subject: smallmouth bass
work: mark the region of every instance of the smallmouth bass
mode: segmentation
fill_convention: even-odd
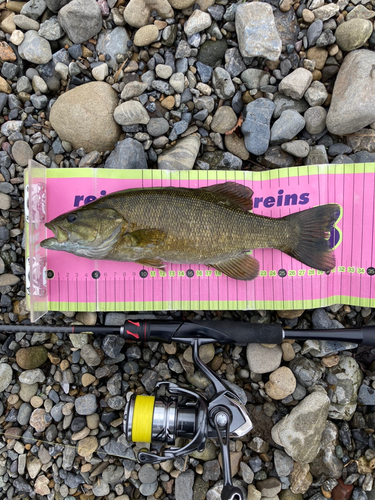
[[[234,279],[251,280],[257,277],[259,270],[259,262],[246,252],[259,248],[272,248],[280,250],[310,267],[324,271],[331,271],[335,266],[335,259],[328,240],[332,228],[340,213],[340,205],[328,204],[297,212],[281,218],[272,218],[251,213],[253,190],[234,181],[198,189],[173,187],[132,189],[115,192],[55,218],[45,225],[56,236],[42,241],[41,246],[47,249],[65,251],[84,258],[138,263],[144,266],[163,268],[167,262],[182,264],[203,264],[212,267]]]

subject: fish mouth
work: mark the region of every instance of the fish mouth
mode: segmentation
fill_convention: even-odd
[[[47,249],[54,250],[58,249],[65,243],[69,240],[69,236],[67,232],[63,229],[57,225],[52,223],[46,223],[45,226],[53,232],[55,236],[44,240],[40,243],[41,247]]]

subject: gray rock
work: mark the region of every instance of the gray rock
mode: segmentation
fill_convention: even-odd
[[[310,106],[322,106],[328,97],[328,93],[323,83],[319,81],[313,81],[310,86],[305,93],[304,97]]]
[[[304,128],[305,124],[305,120],[298,112],[291,110],[283,111],[280,117],[274,124],[271,129],[270,142],[272,145],[279,144],[290,140],[294,137]]]
[[[312,73],[304,68],[298,68],[288,75],[280,82],[279,87],[279,91],[292,98],[296,100],[301,99],[310,85],[312,81]]]
[[[290,363],[289,367],[292,371],[299,383],[305,387],[312,387],[321,377],[325,371],[325,368],[321,364],[314,361],[298,354]]]
[[[156,491],[159,485],[158,481],[155,481],[152,483],[141,484],[139,490],[141,494],[147,497],[152,496]]]
[[[212,22],[211,16],[207,13],[198,9],[193,11],[193,12],[184,24],[184,31],[188,37],[204,30],[210,26]]]
[[[147,393],[151,393],[154,389],[159,377],[158,373],[152,370],[146,370],[143,375],[141,379],[142,384],[145,388]]]
[[[231,77],[235,77],[245,70],[246,70],[246,65],[245,65],[238,49],[236,48],[229,48],[225,53],[225,70],[229,73]]]
[[[254,68],[249,68],[242,72],[241,79],[249,90],[256,89],[260,89],[260,87],[269,84],[270,76],[268,72]]]
[[[59,422],[63,420],[64,416],[62,412],[63,408],[65,405],[65,403],[64,402],[60,402],[53,406],[53,407],[50,412],[51,417],[57,422]]]
[[[344,154],[349,154],[352,152],[352,148],[347,145],[343,143],[336,143],[331,145],[328,149],[328,155],[331,156],[336,156]]]
[[[319,37],[316,42],[316,46],[319,47],[324,47],[333,44],[336,40],[336,38],[333,33],[331,29],[326,29]]]
[[[157,472],[153,467],[151,464],[144,464],[140,469],[138,473],[138,477],[141,482],[147,484],[154,483],[157,479]]]
[[[1,75],[6,79],[12,80],[17,74],[19,70],[19,67],[15,64],[10,63],[8,62],[4,62],[2,67],[1,70]],[[12,95],[11,93],[9,97],[13,96]]]
[[[286,152],[296,157],[300,158],[304,158],[308,155],[310,146],[309,145],[306,141],[300,140],[296,140],[294,141],[288,142],[281,145],[281,148]]]
[[[222,68],[218,67],[213,70],[212,79],[212,86],[215,92],[220,98],[225,100],[231,98],[235,93],[235,88],[230,76],[228,72]]]
[[[104,338],[101,347],[105,354],[111,358],[115,358],[120,354],[121,350],[125,343],[125,339],[121,336],[108,334]]]
[[[34,30],[36,31],[40,28],[40,23],[38,21],[34,20],[29,17],[24,15],[18,14],[13,17],[13,21],[17,27],[21,29],[26,31],[30,30]]]
[[[194,471],[193,470],[189,469],[178,476],[175,481],[175,496],[180,500],[193,500]]]
[[[259,2],[254,2],[250,3],[242,3],[238,5],[236,11],[235,24],[240,52],[243,57],[262,57],[269,60],[276,61],[278,60],[281,52],[282,44],[280,36],[276,28],[274,17],[271,5]]]
[[[124,126],[127,126],[139,124],[146,124],[149,122],[150,118],[147,111],[140,102],[136,101],[128,101],[121,104],[115,108],[114,113],[114,118],[117,123]]]
[[[316,391],[309,395],[294,408],[292,410],[290,414],[285,417],[274,426],[271,431],[272,437],[276,444],[283,446],[288,455],[298,462],[309,463],[315,458],[319,451],[321,437],[325,427],[330,402],[328,397],[324,391]]]
[[[281,477],[286,477],[290,475],[293,469],[293,465],[294,465],[293,459],[284,452],[284,451],[276,449],[274,452],[274,461],[276,473]]]
[[[321,145],[316,145],[318,146],[311,146],[310,149],[306,162],[307,165],[312,165],[327,164],[328,162],[328,158],[325,146]]]
[[[147,133],[153,137],[158,137],[167,133],[169,129],[169,125],[168,121],[164,118],[151,118],[148,124],[147,125]]]
[[[128,138],[116,143],[114,151],[110,154],[105,163],[105,168],[142,169],[146,169],[148,168],[146,155],[143,147],[138,141],[131,138]]]
[[[30,30],[25,33],[24,41],[18,46],[18,51],[20,56],[24,59],[32,63],[37,64],[45,64],[49,62],[52,58],[52,54],[50,45],[48,41],[44,38],[40,37],[37,32],[33,30]]]
[[[38,35],[48,40],[57,40],[63,36],[64,32],[61,27],[58,21],[56,16],[54,16],[42,23],[38,32]]]
[[[301,354],[311,353],[312,356],[316,357],[320,357],[329,356],[335,354],[344,350],[349,350],[358,347],[358,344],[350,342],[345,342],[337,340],[322,341],[311,339],[304,342]]]
[[[255,373],[261,374],[265,373],[269,373],[275,371],[280,365],[282,357],[282,351],[280,345],[270,348],[257,343],[251,344],[251,343],[247,345],[246,355],[250,370]]]
[[[29,384],[40,383],[44,382],[46,377],[45,376],[43,372],[40,368],[35,369],[31,370],[26,370],[20,374],[19,379],[19,381],[25,384]]]
[[[107,326],[123,326],[127,318],[126,317],[125,313],[108,313],[107,315],[106,313],[105,324]]]
[[[112,30],[106,30],[99,34],[97,43],[96,48],[98,54],[102,54],[109,55],[110,59],[106,58],[106,62],[111,69],[117,64],[116,57],[119,54],[123,54],[127,52],[128,48],[127,44],[129,40],[128,34],[125,28],[119,26]]]
[[[357,401],[358,399],[358,403],[366,406],[375,404],[375,389],[369,386],[365,385],[361,385],[359,391]]]
[[[212,67],[216,67],[216,65],[221,63],[225,53],[228,47],[228,45],[225,39],[220,40],[208,40],[201,45],[199,51],[198,55],[197,60],[205,65]],[[188,55],[184,57],[189,57]],[[175,57],[177,58],[177,54]]]
[[[2,363],[0,365],[0,392],[4,392],[10,384],[12,380],[13,375],[13,371],[11,367],[8,364]]]
[[[270,134],[270,123],[275,107],[272,101],[264,98],[260,98],[248,104],[246,108],[246,118],[241,127],[242,132],[244,135],[245,148],[251,153],[256,155],[260,155],[266,152],[269,146]]]
[[[32,406],[28,403],[22,403],[19,409],[17,417],[17,420],[20,425],[27,425],[29,422],[30,416],[33,410]]]
[[[375,62],[375,52],[361,49],[351,52],[345,58],[338,73],[333,91],[331,104],[327,116],[327,127],[330,133],[337,135],[341,135],[350,134],[358,131],[375,121],[375,81],[372,77],[372,69]]]
[[[93,486],[92,491],[93,495],[97,496],[98,497],[104,497],[108,495],[110,491],[110,487],[108,483],[103,480],[98,480]]]
[[[85,42],[96,35],[101,30],[102,22],[102,17],[100,9],[97,2],[94,0],[73,0],[59,10],[58,16],[58,20],[61,26],[67,34],[74,44],[82,43]]]
[[[86,363],[90,366],[97,366],[101,363],[101,359],[99,355],[92,345],[88,344],[87,344],[82,347],[81,352],[81,356]]]
[[[87,395],[79,397],[75,400],[75,408],[76,412],[80,415],[85,415],[85,416],[93,414],[96,411],[97,407],[96,397],[92,394],[87,394]]]
[[[47,6],[45,0],[29,0],[28,2],[24,4],[20,12],[20,14],[28,17],[34,20],[37,20],[43,13],[46,10]]]
[[[45,0],[46,3],[48,8],[53,12],[56,13],[64,6],[70,1],[68,0]]]
[[[127,101],[133,98],[133,97],[137,97],[141,95],[147,89],[148,85],[146,82],[130,82],[126,84],[121,93],[121,98],[125,101]]]
[[[351,164],[356,163],[354,160],[343,154],[341,154],[337,156],[331,161],[331,164]]]
[[[371,21],[364,19],[354,18],[339,25],[335,32],[336,38],[336,42],[340,49],[347,52],[357,49],[363,46],[373,33],[373,26]]]
[[[175,146],[164,152],[158,156],[158,169],[175,170],[191,170],[194,166],[195,161],[199,151],[200,143],[200,139],[195,135],[190,135],[190,136],[180,139]]]
[[[357,394],[363,378],[362,372],[358,364],[353,358],[346,356],[341,356],[338,365],[335,366],[329,369],[330,373],[337,377],[337,383],[334,389],[329,410],[329,418],[348,421],[352,418],[357,406]]]
[[[307,36],[309,47],[310,47],[314,46],[319,37],[322,33],[323,29],[323,21],[321,20],[315,20],[309,27],[307,31]]]
[[[258,481],[257,481],[256,485],[258,490],[262,495],[264,497],[268,498],[272,498],[276,496],[281,490],[281,483],[277,478],[273,477],[270,477],[264,480]]]
[[[236,156],[231,153],[219,151],[218,150],[213,152],[208,152],[203,155],[200,160],[209,164],[209,168],[212,170],[222,170],[220,169],[229,170],[237,170],[242,168],[242,160]]]
[[[318,134],[325,129],[327,113],[325,109],[321,106],[315,106],[310,108],[305,112],[304,117],[306,124],[306,131],[312,135]]]
[[[289,109],[296,111],[300,113],[304,113],[308,108],[309,106],[305,99],[296,100],[281,93],[277,92],[274,96],[273,102],[275,106],[273,116],[275,120],[280,117],[282,112]]]
[[[109,484],[116,484],[120,482],[122,482],[124,474],[124,468],[119,466],[111,465],[109,465],[103,472],[102,474],[103,480]]]
[[[221,472],[219,461],[216,459],[217,460],[207,461],[203,464],[203,473],[202,477],[204,481],[216,481],[219,479]]]

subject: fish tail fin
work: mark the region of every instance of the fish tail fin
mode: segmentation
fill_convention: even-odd
[[[293,236],[290,241],[287,248],[281,250],[308,266],[323,271],[331,271],[335,266],[335,258],[329,240],[331,230],[340,213],[340,206],[336,204],[326,204],[292,214],[282,218],[293,226]]]

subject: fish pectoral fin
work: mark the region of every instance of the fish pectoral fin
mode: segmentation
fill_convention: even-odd
[[[231,278],[239,280],[251,280],[255,279],[258,275],[259,271],[259,262],[253,257],[247,254],[244,254],[237,257],[228,260],[213,264],[210,264],[210,266],[221,272]]]
[[[164,241],[166,237],[166,233],[164,231],[156,229],[141,229],[130,233],[126,235],[132,242],[132,246],[142,248],[148,247],[160,244]]]
[[[228,205],[235,205],[241,208],[245,211],[251,210],[253,207],[253,199],[252,201],[253,191],[249,188],[241,184],[234,182],[225,182],[227,183],[217,184],[202,188],[198,188],[202,191],[212,192],[220,198],[222,198],[222,202]]]
[[[160,259],[156,259],[158,258],[153,259],[149,258],[151,259],[141,259],[134,261],[137,263],[144,266],[153,267],[158,269],[162,269],[165,268],[165,263]]]

